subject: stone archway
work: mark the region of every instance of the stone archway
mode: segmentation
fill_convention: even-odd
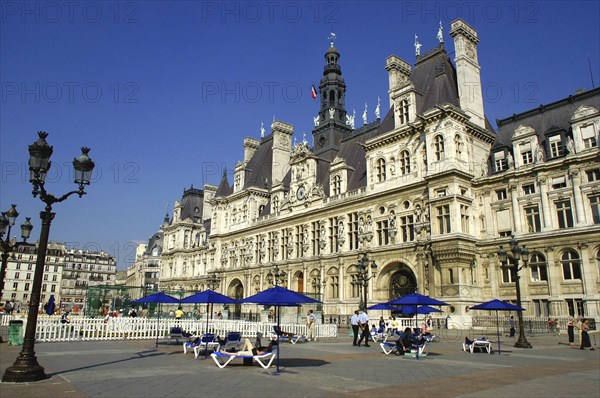
[[[402,264],[397,271],[392,274],[390,278],[389,285],[389,300],[401,297],[407,294],[413,293],[417,291],[417,284],[416,277],[412,270],[406,265]]]
[[[244,288],[242,282],[238,279],[234,279],[230,284],[228,290],[228,296],[233,298],[237,300],[242,300],[244,297]],[[241,316],[241,304],[236,304],[230,307],[230,313],[229,317],[235,319],[239,319]]]

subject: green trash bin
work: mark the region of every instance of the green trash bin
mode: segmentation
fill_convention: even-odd
[[[23,320],[10,320],[9,323],[9,328],[8,341],[10,345],[23,345],[23,336],[22,332],[23,326]]]

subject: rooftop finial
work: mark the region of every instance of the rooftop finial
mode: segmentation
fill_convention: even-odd
[[[418,37],[415,33],[415,42],[414,44],[416,56],[420,56],[420,49],[422,45],[418,42]]]
[[[376,119],[380,119],[380,97],[378,96],[377,106],[375,110],[375,113]]]
[[[443,32],[443,28],[441,20],[440,19],[439,25],[439,29],[437,35],[437,39],[438,39],[440,43],[444,43]]]
[[[260,134],[261,138],[264,138],[265,133],[265,129],[262,121],[261,124],[261,129],[260,127],[261,135]]]
[[[330,41],[330,47],[334,47],[334,42],[336,39],[336,34],[333,32],[331,32],[329,37],[328,38]]]

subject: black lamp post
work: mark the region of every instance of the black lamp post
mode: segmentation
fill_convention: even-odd
[[[520,248],[516,239],[512,236],[509,242],[511,253],[512,251],[512,257],[508,257],[506,252],[501,244],[498,252],[498,256],[503,268],[510,267],[514,270],[515,282],[516,290],[517,306],[522,307],[521,301],[520,280],[519,272],[528,265],[528,261],[529,251],[524,244]],[[527,340],[525,336],[522,311],[518,311],[519,332],[519,336],[514,346],[518,348],[532,348],[532,346]],[[523,265],[519,267],[519,260],[523,260]]]
[[[40,213],[42,222],[37,257],[26,328],[22,349],[14,364],[6,369],[1,382],[29,382],[41,380],[46,378],[44,368],[38,364],[34,349],[40,295],[51,222],[56,214],[52,212],[52,204],[64,201],[71,195],[76,194],[81,197],[85,194],[84,187],[90,184],[90,178],[95,164],[88,155],[89,148],[82,148],[82,154],[73,161],[75,172],[74,182],[79,185],[78,190],[69,192],[58,198],[46,192],[45,187],[45,178],[51,165],[50,158],[54,149],[46,143],[47,132],[38,132],[39,138],[35,143],[29,146],[29,159],[30,181],[34,187],[32,193],[34,197],[38,196],[46,204],[45,210]]]
[[[267,273],[266,278],[269,284],[273,286],[284,285],[286,284],[286,280],[287,276],[286,272],[283,270],[280,271],[277,265],[276,265],[274,269],[274,273],[273,273],[269,270],[268,275]]]
[[[12,204],[10,209],[6,212],[2,212],[0,216],[0,247],[2,250],[0,276],[0,299],[2,298],[2,294],[4,287],[4,281],[7,268],[8,259],[11,253],[19,244],[19,242],[12,242],[10,238],[12,225],[13,227],[19,214],[16,209],[16,205]],[[21,234],[24,243],[28,239],[33,228],[29,217],[26,217],[26,221],[21,226]],[[6,231],[6,238],[4,236]]]
[[[207,281],[206,282],[208,287],[212,290],[214,290],[220,285],[221,279],[216,273],[217,272],[213,272],[213,274],[207,277]]]
[[[373,279],[376,275],[377,264],[369,259],[366,253],[364,253],[357,263],[358,272],[357,275],[357,283],[360,289],[359,291],[360,299],[359,309],[365,311],[367,306],[367,297],[369,280]],[[371,276],[369,276],[369,267],[371,270]],[[363,290],[361,295],[360,290]]]

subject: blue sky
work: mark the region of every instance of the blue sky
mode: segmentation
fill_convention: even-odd
[[[5,211],[15,202],[20,213],[19,224],[29,215],[34,225],[32,241],[39,239],[41,200],[32,198],[27,169],[27,146],[36,140],[38,129],[49,132],[48,142],[54,146],[53,166],[45,187],[58,196],[74,188],[71,163],[81,146],[92,147],[90,155],[96,164],[94,180],[83,199],[75,197],[54,206],[56,214],[49,239],[80,248],[105,251],[115,256],[121,270],[133,261],[135,243],[146,241],[159,227],[165,215],[187,187],[218,183],[225,166],[230,170],[243,156],[243,137],[259,138],[261,121],[268,130],[273,116],[294,126],[297,139],[310,134],[318,105],[310,96],[310,87],[320,81],[330,32],[336,32],[341,68],[347,84],[347,110],[361,115],[366,101],[371,122],[378,96],[385,110],[388,106],[388,81],[384,60],[392,53],[414,65],[414,35],[418,34],[423,53],[437,44],[438,23],[442,20],[447,51],[454,51],[448,24],[460,16],[478,31],[481,70],[486,116],[492,121],[566,97],[579,89],[591,89],[590,63],[595,86],[600,85],[600,11],[598,2],[475,2],[258,1],[250,2],[192,1],[157,1],[33,2],[1,1],[0,54],[1,101],[0,106],[0,210]]]

